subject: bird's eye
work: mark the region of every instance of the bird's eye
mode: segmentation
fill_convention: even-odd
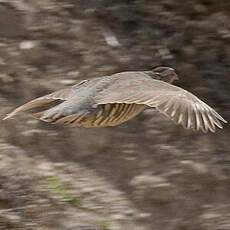
[[[158,80],[162,79],[161,78],[161,74],[157,73],[156,72],[154,78]]]
[[[88,82],[88,80],[84,80],[82,81],[77,85],[81,85],[87,82]]]

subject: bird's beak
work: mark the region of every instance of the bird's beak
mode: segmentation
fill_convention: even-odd
[[[173,81],[175,80],[179,80],[179,78],[177,74],[173,68],[169,68],[169,69],[173,75],[173,79],[172,77]]]
[[[174,72],[174,80],[179,80],[179,79],[178,75]]]

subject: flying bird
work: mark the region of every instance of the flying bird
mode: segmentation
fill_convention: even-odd
[[[24,111],[28,111],[36,118],[46,122],[62,124],[71,124],[88,128],[95,127],[100,127],[115,126],[123,123],[133,118],[147,108],[151,107],[163,114],[176,123],[181,125],[186,129],[191,129],[196,131],[200,130],[206,133],[208,131],[215,132],[216,127],[223,128],[222,123],[228,123],[217,112],[201,100],[191,93],[183,89],[172,84],[178,77],[173,68],[167,67],[157,67],[150,71],[130,71],[118,73],[109,76],[105,76],[88,80],[84,80],[77,84],[71,87],[53,92],[53,93],[37,98],[17,108],[3,119],[11,118],[18,113]]]

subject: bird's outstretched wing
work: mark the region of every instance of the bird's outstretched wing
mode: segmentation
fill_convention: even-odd
[[[69,98],[74,94],[74,90],[79,86],[85,82],[86,81],[81,81],[81,82],[71,87],[64,89],[59,90],[47,95],[40,97],[28,102],[17,108],[7,115],[3,120],[5,120],[14,116],[18,113],[21,112],[37,110],[39,110],[41,111],[49,108],[61,103]]]
[[[95,97],[95,102],[100,105],[111,103],[115,103],[138,104],[144,105],[156,108],[160,112],[164,114],[176,123],[183,125],[183,127],[187,129],[200,130],[204,132],[210,131],[215,132],[216,127],[223,128],[221,122],[227,122],[213,109],[194,95],[183,89],[179,87],[169,84],[165,82],[148,78],[144,78],[140,81],[136,81],[133,77],[131,81],[120,81],[119,84],[111,85]]]

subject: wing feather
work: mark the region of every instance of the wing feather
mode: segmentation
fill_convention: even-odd
[[[118,88],[112,86],[105,90],[94,98],[97,104],[115,103],[140,104],[152,107],[155,107],[158,111],[162,113],[178,124],[181,124],[185,129],[201,130],[206,133],[208,131],[215,132],[216,127],[223,128],[221,122],[226,123],[228,122],[223,118],[213,109],[194,95],[185,90],[181,88],[167,83],[162,81],[150,79],[144,79],[143,82],[138,81],[138,82],[133,81],[132,83],[126,84],[125,80]]]

